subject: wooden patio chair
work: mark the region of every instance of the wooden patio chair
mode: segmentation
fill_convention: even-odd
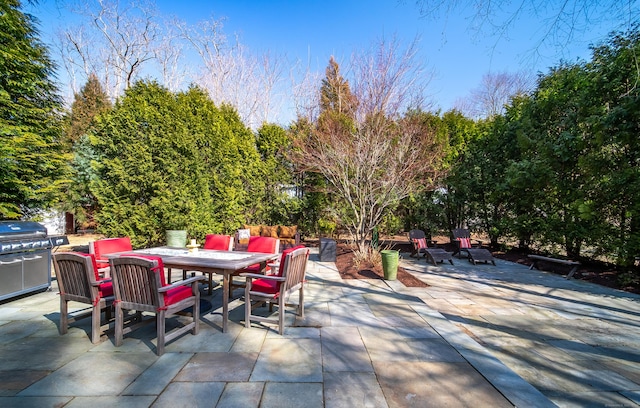
[[[106,321],[111,318],[111,309],[114,299],[112,283],[109,279],[99,279],[94,255],[69,252],[62,252],[53,254],[53,264],[60,292],[60,320],[59,331],[62,336],[67,333],[69,323],[88,316],[85,314],[69,319],[68,302],[73,301],[88,304],[92,306],[91,315],[92,320],[91,331],[91,340],[94,344],[99,342],[101,335],[101,314],[104,309]]]
[[[108,238],[89,242],[89,253],[94,254],[96,259],[98,269],[98,273],[106,278],[108,278],[110,274],[110,267],[109,260],[105,255],[118,252],[132,251],[132,245],[129,237],[121,237],[119,238]]]
[[[161,257],[145,256],[122,256],[110,259],[115,298],[115,346],[121,346],[124,335],[136,329],[138,324],[124,328],[124,310],[133,310],[137,312],[148,312],[156,314],[157,343],[156,350],[158,356],[163,355],[165,348],[165,344],[189,331],[194,335],[198,335],[200,307],[200,295],[198,283],[205,278],[201,276],[194,277],[168,285],[165,284],[163,263]],[[165,334],[167,318],[190,307],[192,308],[192,321]]]
[[[253,252],[279,254],[280,242],[279,238],[258,236],[250,236],[247,246],[246,252]],[[267,267],[267,263],[262,263],[258,264],[255,264],[240,270],[230,277],[230,289],[229,294],[231,297],[233,290],[240,288],[245,288],[245,283],[234,283],[233,277],[245,273],[255,273],[262,274],[266,273]]]
[[[214,250],[232,251],[234,244],[234,239],[231,235],[213,234],[207,234],[205,237],[205,241],[202,249]],[[208,283],[207,294],[210,295],[212,294],[213,286],[213,272],[207,272],[209,273],[202,272],[203,276],[208,274]],[[170,283],[171,268],[167,273],[167,281]],[[183,269],[183,280],[187,279],[187,271]]]
[[[475,265],[479,262],[489,263],[490,262],[495,266],[495,261],[490,251],[481,247],[482,245],[482,240],[472,240],[468,229],[455,229],[451,231],[456,245],[456,248],[453,254],[455,257],[456,253],[460,259],[462,252],[466,252],[468,260]],[[476,241],[475,246],[472,241]]]
[[[411,256],[417,255],[418,257],[422,254],[437,267],[437,262],[449,261],[453,266],[452,254],[441,248],[429,248],[425,233],[421,230],[414,229],[409,232],[409,237],[412,243],[413,247]]]
[[[252,273],[244,273],[240,275],[246,278],[245,295],[245,327],[249,328],[252,321],[278,324],[278,331],[281,336],[284,332],[285,306],[295,306],[297,315],[304,318],[304,286],[307,262],[309,255],[309,249],[305,247],[295,247],[283,251],[278,272],[274,275],[264,275]],[[253,309],[265,303],[271,306],[276,301],[278,305],[278,319],[253,314]],[[286,303],[290,296],[295,290],[299,292],[297,306]]]

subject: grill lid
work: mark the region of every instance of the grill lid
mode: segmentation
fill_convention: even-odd
[[[47,236],[47,229],[43,225],[36,222],[28,221],[0,221],[0,241],[23,239],[43,238]]]

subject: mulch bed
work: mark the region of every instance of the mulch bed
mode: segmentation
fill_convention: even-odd
[[[356,268],[353,262],[353,251],[349,246],[343,243],[338,243],[336,250],[336,266],[340,274],[343,279],[384,279],[384,274],[381,266],[375,266],[369,263],[360,265],[360,269]],[[402,267],[398,267],[397,279],[407,287],[428,287],[430,286],[417,278]]]

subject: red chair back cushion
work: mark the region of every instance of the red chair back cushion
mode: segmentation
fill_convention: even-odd
[[[229,246],[231,237],[227,235],[213,234],[208,234],[205,238],[205,242],[203,247],[204,249],[221,250],[229,250]]]
[[[192,296],[192,291],[191,286],[181,286],[170,290],[164,293],[164,304],[169,305],[174,304],[184,299],[186,299]],[[161,257],[149,255],[137,255],[131,255],[136,257],[150,260],[154,260],[158,262],[158,266],[152,270],[159,275],[161,284],[162,287],[167,286],[164,271],[164,267],[163,262]]]
[[[471,245],[470,238],[458,238],[457,240],[459,241],[461,250],[462,249],[471,248]]]
[[[278,268],[277,276],[282,276],[284,270],[284,266],[286,255],[300,248],[305,248],[305,246],[303,245],[299,245],[294,247],[286,249],[282,252],[282,255],[280,259],[279,270]]]
[[[98,268],[95,255],[94,254],[78,253],[77,254],[82,256],[91,258],[92,267],[94,276],[96,281],[101,282],[99,286],[99,297],[106,297],[113,296],[113,286],[111,281],[103,281],[100,277],[98,272]]]
[[[93,243],[94,253],[97,260],[97,263],[100,268],[108,267],[109,265],[108,261],[104,261],[106,254],[114,253],[116,252],[131,251],[132,247],[131,242],[129,237],[122,237],[120,238],[110,238],[98,240]]]
[[[275,253],[276,249],[277,239],[271,237],[251,236],[248,244],[247,251],[250,252],[271,253]]]
[[[417,248],[418,249],[427,248],[427,245],[426,238],[414,238],[413,241]]]
[[[152,269],[155,273],[159,273],[161,285],[162,287],[166,286],[166,279],[164,275],[164,267],[163,262],[161,257],[157,256],[149,255],[136,254],[132,254],[128,256],[144,259],[153,261],[157,261],[157,267]]]

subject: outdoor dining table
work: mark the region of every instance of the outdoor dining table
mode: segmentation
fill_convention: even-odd
[[[240,270],[258,263],[266,265],[267,261],[277,258],[280,254],[237,251],[228,251],[200,249],[196,251],[181,248],[164,246],[166,247],[147,248],[130,251],[109,254],[108,257],[113,257],[136,254],[157,256],[161,258],[165,267],[184,270],[201,272],[209,275],[209,283],[213,274],[223,275],[223,294],[222,299],[223,309],[222,313],[223,321],[222,331],[227,333],[228,323],[228,306],[230,294],[231,277]],[[211,291],[211,285],[208,290]]]

